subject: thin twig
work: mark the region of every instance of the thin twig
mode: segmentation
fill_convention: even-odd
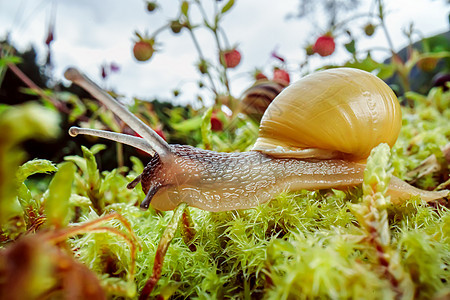
[[[8,66],[8,68],[24,83],[41,97],[47,100],[53,104],[57,109],[65,113],[69,114],[71,112],[70,111],[65,104],[50,96],[49,96],[38,86],[24,73],[14,64],[10,63],[6,65]]]
[[[200,44],[199,44],[195,35],[193,32],[192,28],[188,27],[188,30],[190,34],[193,41],[195,47],[198,53],[201,60],[206,62],[206,60],[201,49]],[[211,84],[212,91],[217,95],[218,95],[218,93],[214,83],[214,81],[210,73],[207,70],[206,74]]]
[[[6,66],[24,83],[32,90],[38,94],[42,98],[52,103],[55,107],[59,111],[65,114],[70,115],[71,111],[64,102],[60,101],[53,97],[48,95],[38,86],[24,73],[14,64],[10,63]],[[86,122],[90,119],[85,116],[79,116],[78,120]]]

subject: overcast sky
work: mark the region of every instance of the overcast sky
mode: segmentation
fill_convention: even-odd
[[[39,51],[40,59],[44,58],[44,41],[46,37],[47,23],[51,13],[52,2],[56,2],[56,20],[55,39],[52,45],[55,79],[61,78],[64,70],[69,66],[74,65],[80,68],[95,80],[100,82],[100,66],[104,63],[116,62],[121,68],[120,72],[111,76],[105,84],[128,97],[136,96],[146,99],[157,97],[164,99],[171,98],[171,91],[178,88],[183,92],[178,101],[190,101],[197,86],[196,82],[200,78],[195,66],[197,56],[191,40],[186,33],[175,36],[167,31],[160,35],[160,51],[147,63],[137,63],[132,56],[133,34],[135,30],[151,32],[176,15],[178,2],[174,0],[158,1],[164,4],[157,13],[149,14],[145,9],[145,2],[141,0],[64,0],[0,0],[0,38],[4,38],[9,31],[12,42],[22,50],[33,44]],[[277,62],[269,56],[274,49],[287,60],[294,79],[299,76],[298,63],[304,59],[303,46],[314,41],[315,37],[325,31],[324,19],[317,15],[303,20],[293,19],[286,20],[287,15],[297,10],[298,0],[237,0],[235,5],[225,18],[224,26],[231,43],[238,44],[238,48],[242,53],[242,64],[231,72],[233,93],[236,97],[251,84],[249,72],[256,67],[263,68],[267,73],[271,73],[271,69]],[[386,1],[389,12],[387,22],[396,50],[405,46],[408,42],[401,31],[412,22],[425,37],[448,30],[449,6],[445,0],[392,0]],[[214,59],[218,56],[211,36],[200,32],[199,39],[207,56]],[[314,58],[313,65],[317,66],[327,63],[340,63],[348,57],[342,47],[335,54],[327,58]],[[365,49],[375,46],[387,46],[384,36],[380,29],[372,39],[363,39],[359,47]],[[367,11],[370,1],[361,0],[361,10]],[[358,29],[362,24],[355,22],[353,29],[357,36],[363,33]],[[373,52],[373,56],[380,59],[386,57],[385,52]],[[341,42],[347,41],[343,37]]]

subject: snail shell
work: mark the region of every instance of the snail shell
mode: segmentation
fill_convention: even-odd
[[[72,136],[86,134],[106,138],[130,145],[154,155],[142,174],[129,184],[127,188],[133,188],[140,182],[147,197],[140,204],[145,210],[151,205],[158,210],[172,210],[181,202],[209,211],[222,211],[251,208],[270,200],[282,191],[295,191],[305,189],[344,188],[362,183],[365,165],[359,162],[367,158],[371,149],[381,143],[394,144],[399,133],[401,122],[400,107],[394,94],[381,80],[367,72],[351,69],[330,70],[311,75],[288,87],[272,102],[263,117],[259,136],[253,151],[238,153],[219,153],[187,146],[169,145],[150,128],[76,69],[70,69],[65,72],[66,77],[83,87],[115,113],[144,139],[111,132],[72,127],[69,132]],[[387,192],[396,203],[415,195],[427,201],[446,197],[450,191],[422,191],[399,179],[393,176]]]
[[[264,113],[271,103],[275,98],[286,86],[280,83],[272,81],[266,80],[259,80],[252,86],[243,93],[241,104],[243,112],[254,119],[260,121]]]
[[[392,147],[397,139],[402,122],[400,105],[393,91],[379,78],[365,71],[348,68],[340,68],[320,72],[310,75],[294,83],[282,91],[274,101],[269,106],[262,119],[259,131],[259,136],[252,150],[260,151],[275,157],[308,158],[342,158],[356,161],[363,160],[368,157],[372,148],[382,143],[386,143]]]

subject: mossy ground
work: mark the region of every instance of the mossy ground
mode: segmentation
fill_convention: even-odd
[[[178,231],[167,252],[161,278],[151,296],[208,299],[307,299],[314,298],[353,299],[436,298],[450,296],[450,213],[445,202],[429,204],[415,198],[395,206],[384,195],[385,184],[392,174],[404,179],[413,180],[417,186],[427,189],[435,188],[448,179],[448,163],[440,149],[450,142],[450,94],[434,88],[428,96],[408,94],[410,107],[403,107],[403,126],[399,140],[391,151],[377,149],[369,160],[364,188],[357,187],[346,192],[337,190],[306,191],[281,194],[270,202],[249,210],[212,213],[189,207],[196,232],[193,242],[196,250],[192,252]],[[84,264],[98,276],[105,291],[112,298],[136,298],[151,273],[157,246],[162,233],[172,217],[172,212],[141,211],[136,204],[145,197],[139,186],[134,190],[127,190],[124,186],[142,171],[144,165],[138,160],[133,158],[133,168],[127,172],[125,168],[102,172],[98,170],[95,157],[101,159],[101,146],[83,150],[83,156],[65,157],[78,167],[74,175],[72,192],[62,204],[62,210],[52,198],[63,189],[70,189],[71,183],[65,185],[60,178],[60,188],[47,188],[45,183],[24,179],[33,173],[55,171],[55,167],[44,161],[31,161],[21,169],[15,185],[3,180],[2,187],[11,192],[2,199],[2,208],[9,207],[2,215],[2,239],[7,249],[19,235],[31,234],[37,216],[47,217],[46,230],[79,224],[96,219],[101,215],[116,212],[128,220],[141,248],[137,253],[135,274],[131,272],[132,261],[129,241],[110,231],[79,234],[72,237],[66,242],[75,258]],[[232,136],[234,144],[224,139],[224,135],[209,132],[209,128],[202,128],[204,137],[213,148],[229,147],[245,151],[249,144],[248,139],[239,139],[239,134],[254,137],[254,129],[250,123],[242,122],[239,130]],[[410,173],[433,153],[442,169],[424,174]],[[118,220],[110,220],[104,225],[122,230],[126,229]],[[1,149],[5,160],[12,150],[6,146]],[[23,224],[11,223],[12,217],[18,217]],[[40,270],[34,270],[34,276],[40,276]]]

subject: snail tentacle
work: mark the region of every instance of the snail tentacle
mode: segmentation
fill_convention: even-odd
[[[137,176],[134,180],[127,184],[127,189],[134,189],[137,185],[137,184],[141,182],[141,174]]]
[[[75,128],[70,129],[71,135],[86,134],[103,137],[127,144],[148,152],[154,150],[154,154],[142,173],[126,187],[133,188],[140,182],[146,196],[140,207],[146,209],[150,206],[163,211],[175,209],[181,202],[208,211],[222,211],[253,208],[262,203],[269,201],[283,191],[311,190],[333,188],[344,188],[362,184],[365,162],[372,148],[380,143],[394,144],[399,134],[402,119],[399,103],[391,89],[378,78],[364,71],[343,68],[339,70],[323,71],[309,76],[285,89],[273,100],[262,118],[259,136],[251,152],[221,153],[180,145],[169,145],[152,130],[123,106],[75,69],[69,69],[65,75],[86,90],[112,110],[144,139],[103,131]],[[393,176],[387,192],[396,203],[417,195],[427,201],[448,197],[449,191],[430,192],[418,189]]]
[[[158,183],[157,185],[151,186],[145,197],[143,201],[141,202],[140,207],[142,210],[146,210],[148,209],[152,199],[153,199],[154,196],[160,188],[161,187]]]
[[[75,68],[69,68],[64,74],[67,79],[82,87],[117,115],[122,120],[147,141],[150,146],[158,153],[162,160],[171,155],[172,153],[171,149],[168,143],[163,140],[160,136],[143,122],[135,116],[116,100],[104,91],[96,84]]]
[[[125,134],[118,133],[107,131],[93,129],[74,127],[74,126],[69,129],[69,134],[74,137],[80,134],[82,135],[86,135],[99,137],[125,144],[141,150],[153,156],[155,152],[149,143],[144,139]]]

